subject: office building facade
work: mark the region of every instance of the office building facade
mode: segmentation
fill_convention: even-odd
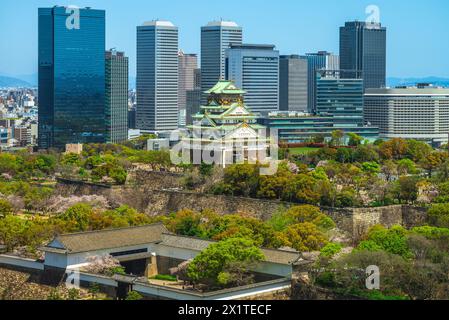
[[[437,146],[448,142],[449,128],[449,89],[435,88],[428,86],[423,87],[384,89],[368,89],[365,94],[365,104],[364,109],[365,119],[380,129],[380,138],[385,139],[399,138],[421,140]]]
[[[340,70],[340,60],[339,56],[329,52],[325,51],[320,51],[316,53],[308,53],[302,57],[308,61],[308,76],[307,80],[308,92],[308,113],[316,113],[316,75],[318,70]]]
[[[364,88],[381,88],[386,86],[386,36],[387,32],[385,27],[382,27],[380,23],[370,23],[355,21],[353,22],[346,22],[344,27],[340,27],[340,69],[345,70],[357,70],[362,72],[361,76],[364,78]],[[346,78],[354,78],[353,74],[344,74],[341,75]]]
[[[202,97],[201,84],[201,69],[196,69],[194,72],[194,86],[193,90],[188,90],[186,93],[186,125],[190,125],[193,124],[193,116],[200,111],[201,101]]]
[[[39,27],[38,36],[39,100],[39,148],[44,149],[54,148],[63,149],[67,143],[102,143],[106,141],[105,109],[105,10],[79,9],[79,24],[72,25],[70,17],[73,12],[71,8],[57,6],[52,8],[40,8],[38,12],[38,23]]]
[[[107,131],[107,142],[112,143],[117,143],[125,141],[128,139],[128,106],[129,64],[128,59],[123,52],[118,52],[114,50],[110,50],[106,52],[105,60],[106,62],[106,123]]]
[[[243,38],[243,33],[242,28],[232,21],[214,21],[201,28],[201,89],[203,93],[202,100],[203,104],[206,104],[207,96],[204,92],[211,89],[220,80],[224,80],[226,72],[226,51],[230,46],[232,44],[242,44]]]
[[[186,91],[195,89],[195,82],[196,70],[198,70],[198,60],[196,54],[186,54],[180,50],[179,55],[179,86],[178,101],[180,110],[184,110],[186,105]]]
[[[137,117],[136,121],[137,128],[145,132],[154,132],[176,130],[178,127],[178,119],[179,115],[178,106],[178,28],[168,21],[162,21],[158,20],[144,23],[142,26],[137,26],[137,77],[136,81],[137,97]]]
[[[279,65],[280,65],[279,72],[279,111],[293,111],[308,112],[308,61],[298,55],[285,55],[280,56]]]
[[[309,142],[317,135],[321,136],[328,140],[332,137],[332,132],[338,130],[343,131],[346,135],[349,133],[355,133],[372,142],[379,138],[379,128],[368,124],[364,118],[364,91],[363,80],[359,77],[352,79],[343,79],[339,76],[345,71],[333,70],[322,70],[317,72],[317,95],[316,114],[305,113],[301,112],[275,112],[260,120],[262,124],[270,128],[270,130],[277,130],[280,141],[286,143],[300,143]]]
[[[232,44],[226,53],[226,63],[227,67],[226,78],[232,81],[239,87],[246,91],[245,98],[246,105],[251,111],[263,114],[279,110],[279,51],[275,50],[275,45],[250,45],[252,44],[236,45]]]
[[[196,73],[198,69],[198,60],[196,54],[186,54],[181,50],[178,55],[179,59],[179,83],[178,94],[179,116],[179,126],[183,128],[186,124],[186,120],[187,114],[186,115],[187,99],[187,92],[195,89],[195,81]]]
[[[317,72],[317,95],[316,110],[318,115],[323,116],[332,116],[334,120],[334,128],[348,129],[364,125],[364,87],[363,80],[359,77],[351,79],[342,79],[340,75],[346,71],[332,70],[323,70]]]

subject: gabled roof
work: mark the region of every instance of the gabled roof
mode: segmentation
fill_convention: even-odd
[[[236,87],[233,81],[225,80],[220,80],[213,88],[205,92],[205,93],[210,94],[232,94],[241,95],[246,93],[245,91],[240,89]]]
[[[162,241],[159,245],[164,245],[169,247],[178,248],[188,249],[200,252],[204,250],[213,243],[217,243],[217,241],[212,241],[189,237],[181,236],[165,233],[162,236]],[[262,252],[265,257],[264,261],[274,263],[281,264],[290,265],[294,263],[299,260],[301,254],[296,251],[289,251],[269,249],[261,248]]]
[[[227,116],[252,117],[256,117],[256,115],[254,114],[243,105],[235,104],[233,104],[230,108],[223,113],[222,116]]]
[[[127,247],[152,243],[156,243],[161,241],[163,233],[168,233],[168,231],[162,223],[155,224],[138,227],[134,227],[115,229],[111,229],[99,231],[79,233],[69,234],[57,236],[52,242],[42,249],[44,251],[66,253],[77,253],[93,251]]]

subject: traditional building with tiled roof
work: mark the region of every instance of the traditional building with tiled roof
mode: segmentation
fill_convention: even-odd
[[[253,163],[266,161],[269,156],[270,139],[267,133],[266,127],[256,123],[260,115],[250,111],[244,104],[244,91],[236,87],[232,81],[220,80],[214,87],[204,93],[209,94],[207,106],[202,106],[199,113],[193,116],[194,124],[188,127],[189,131],[189,136],[183,140],[183,153],[189,155],[191,161],[195,164],[208,161],[225,166],[237,162],[248,162]]]
[[[40,249],[45,253],[44,265],[48,268],[66,270],[71,270],[88,266],[91,262],[91,258],[98,257],[112,256],[122,264],[130,273],[147,275],[152,264],[155,273],[168,274],[170,268],[176,267],[181,263],[192,259],[216,241],[207,240],[171,234],[161,223],[144,226],[69,234],[58,236],[46,246]],[[291,277],[293,265],[300,259],[300,252],[268,249],[261,248],[264,259],[255,271],[270,277]]]

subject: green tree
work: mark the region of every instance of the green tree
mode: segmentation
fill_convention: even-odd
[[[90,218],[93,213],[93,208],[89,205],[84,203],[80,203],[73,206],[66,210],[66,212],[61,215],[60,218],[67,223],[67,228],[71,231],[75,232],[80,231],[87,231],[89,227]]]
[[[330,141],[331,146],[341,146],[343,143],[344,132],[341,130],[336,130],[331,133],[331,143]]]
[[[415,177],[402,176],[393,184],[392,191],[393,197],[401,202],[412,203],[416,201],[418,196],[418,188],[417,184],[419,180]]]
[[[328,242],[328,241],[322,231],[314,224],[309,222],[305,222],[289,226],[285,232],[279,234],[280,240],[284,245],[295,249],[301,252],[320,251]]]
[[[120,185],[124,185],[126,183],[127,177],[127,172],[123,167],[119,166],[115,166],[109,171],[108,176],[111,178],[118,184]]]
[[[388,229],[382,226],[374,226],[368,233],[367,240],[361,242],[358,248],[363,250],[370,249],[380,249],[389,253],[399,255],[405,258],[413,258],[413,255],[408,246],[407,241],[407,235],[408,233],[406,229],[400,226],[395,226],[390,229]]]
[[[375,175],[380,173],[381,171],[381,166],[376,162],[365,162],[363,163],[362,164],[362,170],[367,173]]]
[[[135,291],[130,291],[130,293],[129,291],[125,300],[129,301],[133,301],[142,300],[143,298],[143,296],[142,295]]]
[[[4,218],[9,215],[13,213],[13,208],[11,204],[8,200],[4,199],[0,199],[0,218]]]
[[[4,218],[0,219],[0,239],[3,244],[6,245],[8,251],[10,251],[16,247],[24,244],[24,234],[28,226],[27,222],[19,217],[11,215],[8,215]]]
[[[358,146],[362,143],[364,139],[361,136],[354,133],[348,133],[349,140],[348,145],[351,146]]]
[[[407,143],[407,152],[406,152],[410,159],[417,163],[421,161],[427,157],[432,151],[432,147],[428,144],[424,142],[415,140],[408,140]]]
[[[440,203],[436,204],[433,204],[431,208],[428,211],[428,220],[431,225],[437,227],[445,228],[449,228],[449,203]]]
[[[264,259],[262,251],[254,245],[252,241],[244,238],[231,238],[220,242],[212,244],[202,252],[189,264],[187,272],[188,277],[194,282],[208,285],[214,287],[225,287],[230,285],[247,283],[252,281],[250,274],[251,268]]]
[[[399,175],[417,174],[417,171],[415,163],[411,160],[406,158],[399,161],[398,160],[397,166],[397,170]]]

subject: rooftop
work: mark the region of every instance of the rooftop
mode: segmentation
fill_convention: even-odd
[[[232,49],[249,49],[268,50],[274,50],[276,46],[271,44],[232,44],[231,42],[230,47]]]
[[[162,240],[161,244],[164,245],[175,248],[179,248],[188,249],[200,252],[204,250],[213,243],[217,243],[217,241],[213,241],[196,238],[167,234],[164,233],[162,236]],[[261,250],[265,257],[265,261],[268,262],[282,264],[291,264],[297,261],[300,257],[300,253],[295,251],[291,251],[268,249],[262,248]]]
[[[211,94],[245,94],[246,92],[236,87],[233,81],[225,80],[220,80],[214,87],[204,93]]]
[[[415,87],[393,88],[370,89],[367,89],[365,95],[371,96],[380,95],[432,95],[439,96],[437,95],[448,96],[449,94],[449,88],[445,88],[433,87],[429,86],[421,88]]]
[[[238,24],[232,21],[226,21],[222,20],[220,21],[212,21],[210,22],[205,26],[210,27],[239,27]]]
[[[88,232],[69,234],[57,236],[51,243],[44,247],[44,251],[63,251],[67,253],[77,253],[109,249],[126,247],[156,242],[160,242],[163,233],[169,233],[162,223],[138,227],[134,227]]]
[[[174,248],[186,249],[200,252],[204,250],[209,246],[218,241],[213,241],[190,237],[176,235],[169,233],[162,223],[155,224],[138,227],[134,227],[79,233],[69,234],[57,236],[52,242],[45,247],[41,249],[45,252],[52,252],[66,254],[71,254],[123,248],[128,247],[153,243]],[[300,257],[300,253],[295,251],[278,250],[261,248],[267,262],[282,264],[291,264],[297,261]]]
[[[150,21],[144,22],[142,26],[149,26],[166,27],[175,27],[175,26],[172,22],[164,20],[154,20]]]

